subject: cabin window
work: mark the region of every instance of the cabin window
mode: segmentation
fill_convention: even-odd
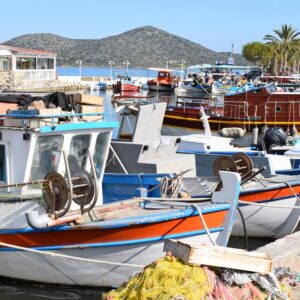
[[[159,72],[159,73],[158,77],[165,78],[170,78],[170,74],[168,73],[163,72]]]
[[[49,136],[42,136],[38,137],[35,146],[32,163],[31,170],[31,180],[43,179],[49,172],[58,170],[62,150],[63,142],[63,136],[59,135],[53,135]]]
[[[95,150],[93,158],[98,177],[100,177],[104,169],[105,165],[105,161],[107,150],[109,144],[110,138],[110,132],[105,132],[99,134],[96,141]]]
[[[36,69],[36,58],[32,57],[17,57],[16,60],[16,68],[19,70],[29,70]]]
[[[4,145],[0,145],[0,183],[5,183],[7,182],[6,173],[6,156],[5,147]]]
[[[79,169],[84,169],[86,165],[87,157],[88,150],[90,145],[91,135],[87,134],[83,134],[81,135],[77,135],[72,138],[69,151],[68,159],[70,170],[73,171]]]
[[[281,111],[281,107],[280,106],[276,106],[275,110],[277,111],[275,112],[280,112]]]

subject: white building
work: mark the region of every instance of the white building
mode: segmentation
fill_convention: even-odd
[[[29,81],[33,80],[35,81],[52,80],[56,79],[57,75],[56,68],[56,58],[57,54],[53,52],[43,50],[29,49],[17,47],[6,45],[0,45],[0,75],[4,73],[11,73],[14,77],[22,80]]]

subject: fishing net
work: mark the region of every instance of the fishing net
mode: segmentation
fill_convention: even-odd
[[[135,274],[130,280],[115,290],[111,291],[105,295],[105,300],[150,300],[154,299],[161,300],[179,300],[222,299],[226,300],[255,299],[259,300],[268,299],[292,299],[291,287],[287,284],[283,282],[279,283],[280,291],[280,298],[275,295],[270,295],[267,291],[263,290],[253,282],[247,282],[246,284],[238,285],[237,284],[227,285],[221,280],[220,273],[218,268],[212,268],[188,265],[171,255],[167,255],[146,267],[142,273]]]

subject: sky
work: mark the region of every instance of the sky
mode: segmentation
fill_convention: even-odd
[[[183,0],[122,0],[52,0],[48,1],[40,0],[19,0],[9,1],[3,0],[0,7],[0,43],[23,34],[40,33],[51,33],[74,39],[97,39],[119,34],[138,27],[150,25],[190,40],[215,51],[230,51],[233,43],[236,48],[236,52],[241,53],[244,44],[254,41],[263,41],[263,37],[267,34],[273,34],[273,29],[280,29],[282,24],[289,24],[300,31],[300,0],[191,0],[187,1]]]

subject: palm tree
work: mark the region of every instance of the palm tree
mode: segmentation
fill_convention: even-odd
[[[299,38],[297,38],[300,34],[297,30],[290,25],[282,24],[281,30],[279,30],[275,29],[274,31],[276,35],[265,35],[264,40],[268,41],[267,44],[271,44],[276,45],[277,43],[277,49],[281,48],[283,55],[283,68],[286,69],[288,65],[288,55],[289,51],[291,51],[297,41],[299,41]]]

